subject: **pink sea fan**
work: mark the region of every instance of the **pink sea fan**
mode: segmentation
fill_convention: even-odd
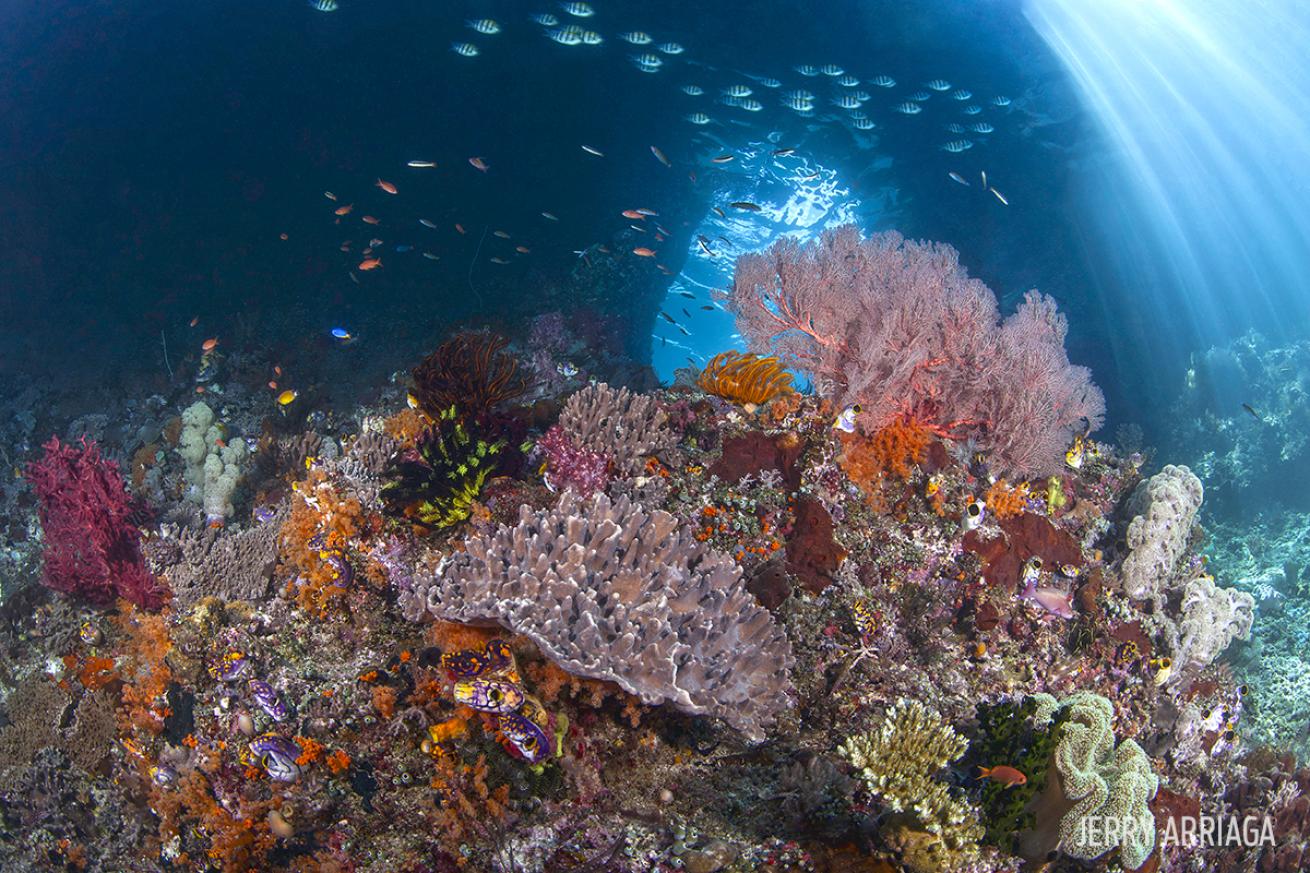
[[[98,605],[108,605],[118,596],[146,609],[159,609],[169,592],[147,571],[140,548],[140,532],[131,520],[134,510],[115,462],[102,457],[96,444],[83,439],[81,448],[63,444],[54,436],[45,446],[44,457],[27,465],[26,474],[40,500],[39,511],[45,542],[43,581],[50,589],[78,596]]]
[[[1068,326],[1051,299],[1032,290],[1014,315],[1002,321],[994,293],[960,267],[956,250],[944,244],[908,241],[893,231],[863,239],[853,224],[830,230],[808,245],[789,239],[738,260],[733,288],[724,297],[752,351],[780,356],[788,366],[806,374],[844,405],[861,405],[860,426],[871,432],[904,415],[949,438],[974,438],[999,472],[1034,475],[1056,471],[1073,433],[1100,425],[1105,404],[1087,369],[1069,364],[1063,345]]]

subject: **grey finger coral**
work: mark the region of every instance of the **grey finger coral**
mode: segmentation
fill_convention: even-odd
[[[432,579],[424,580],[427,611],[439,619],[467,623],[493,622],[532,639],[549,658],[570,673],[614,682],[649,704],[667,702],[685,713],[717,716],[755,741],[789,704],[791,648],[784,632],[745,588],[737,563],[699,542],[666,511],[648,510],[623,498],[613,502],[603,493],[586,500],[566,491],[556,508],[538,511],[523,507],[518,524],[467,538],[464,550],[445,559]]]
[[[646,457],[672,445],[677,440],[666,424],[667,417],[651,395],[635,395],[624,388],[615,389],[604,383],[596,383],[575,393],[566,401],[558,422],[566,434],[581,446],[609,457],[621,472],[632,475],[641,469]]]

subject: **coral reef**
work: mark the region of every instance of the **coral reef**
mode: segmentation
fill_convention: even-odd
[[[909,241],[892,231],[863,239],[853,225],[826,231],[818,241],[803,246],[792,238],[779,241],[763,253],[740,257],[726,303],[752,350],[777,356],[786,365],[834,387],[840,406],[860,405],[859,421],[870,433],[905,415],[948,436],[975,438],[1000,472],[1033,475],[1057,471],[1073,435],[1099,426],[1105,405],[1086,368],[1071,366],[1062,345],[1068,327],[1051,299],[1031,291],[1014,315],[1001,322],[994,295],[979,281],[968,277],[950,246]]]
[[[666,389],[611,352],[615,332],[645,336],[646,326],[549,314],[513,336],[520,359],[494,334],[467,334],[431,356],[413,387],[400,371],[352,408],[332,379],[308,378],[296,352],[228,342],[200,392],[225,421],[200,428],[194,388],[123,399],[121,421],[99,413],[38,420],[0,399],[0,449],[15,465],[31,461],[37,427],[99,434],[86,502],[68,522],[109,524],[175,593],[157,613],[123,599],[113,572],[97,576],[91,603],[35,583],[41,548],[63,541],[41,531],[41,477],[1,481],[0,614],[0,868],[11,869],[674,873],[1051,870],[1290,871],[1303,867],[1310,780],[1282,750],[1307,748],[1310,530],[1301,520],[1199,518],[1190,480],[1175,467],[1138,487],[1150,461],[1137,450],[1092,441],[1088,426],[1034,411],[1026,449],[976,423],[948,427],[972,391],[1001,391],[1007,418],[1081,378],[1052,343],[1064,327],[1047,302],[1030,297],[1009,338],[989,294],[931,245],[834,235],[819,260],[846,248],[861,273],[826,262],[807,301],[821,307],[768,350],[814,379],[811,393],[784,392],[760,404],[776,364],[746,357],[718,360],[734,384],[707,384],[691,369]],[[239,440],[249,451],[221,528],[204,525],[183,436],[198,458]],[[1201,816],[1269,822],[1277,832],[1254,847],[1173,845],[1166,829]],[[924,362],[978,343],[1001,369],[954,383],[965,360]],[[1068,438],[1048,475],[1028,480],[1005,466],[1031,450],[1050,461],[1056,438]],[[832,357],[804,327],[874,343]],[[788,272],[771,299],[795,302],[815,278]],[[1082,825],[1115,813],[1146,824],[1130,835]],[[1050,372],[1042,383],[1006,357],[1020,345]],[[291,405],[270,403],[269,373],[302,389]],[[854,288],[840,303],[851,322],[829,320],[822,294]],[[823,359],[872,382],[855,386],[816,371]],[[13,390],[27,407],[62,408],[50,395]],[[133,461],[127,487],[99,455]],[[635,267],[586,274],[628,281],[645,262]],[[876,343],[905,334],[900,358]],[[417,402],[419,380],[446,406]],[[780,308],[751,315],[772,331]],[[86,456],[61,446],[61,465]]]
[[[613,504],[603,493],[588,501],[566,493],[554,510],[535,513],[524,507],[517,525],[466,540],[463,551],[445,559],[425,593],[428,611],[438,618],[463,622],[493,621],[532,639],[550,658],[570,672],[615,682],[648,703],[669,702],[684,712],[718,716],[756,740],[787,706],[788,674],[792,660],[786,638],[744,588],[737,564],[697,543],[667,512],[646,510],[623,499]]]

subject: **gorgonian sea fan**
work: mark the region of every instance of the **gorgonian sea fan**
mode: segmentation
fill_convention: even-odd
[[[776,355],[784,364],[828,387],[841,405],[860,404],[860,426],[871,433],[898,419],[911,419],[945,437],[976,440],[998,472],[1028,476],[1056,471],[1073,434],[1101,425],[1105,400],[1085,367],[1071,365],[1063,346],[1068,324],[1051,298],[1030,290],[1014,315],[1002,320],[994,293],[960,267],[956,250],[944,244],[909,241],[893,231],[863,239],[853,224],[830,230],[809,244],[783,239],[763,252],[739,257],[732,289],[724,296],[727,307],[736,316],[738,329],[754,352]]]

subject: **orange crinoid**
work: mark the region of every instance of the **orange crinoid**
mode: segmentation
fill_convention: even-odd
[[[761,405],[778,396],[795,393],[792,384],[792,375],[783,369],[778,359],[730,350],[719,354],[710,360],[698,378],[698,386],[707,392],[737,403]]]

